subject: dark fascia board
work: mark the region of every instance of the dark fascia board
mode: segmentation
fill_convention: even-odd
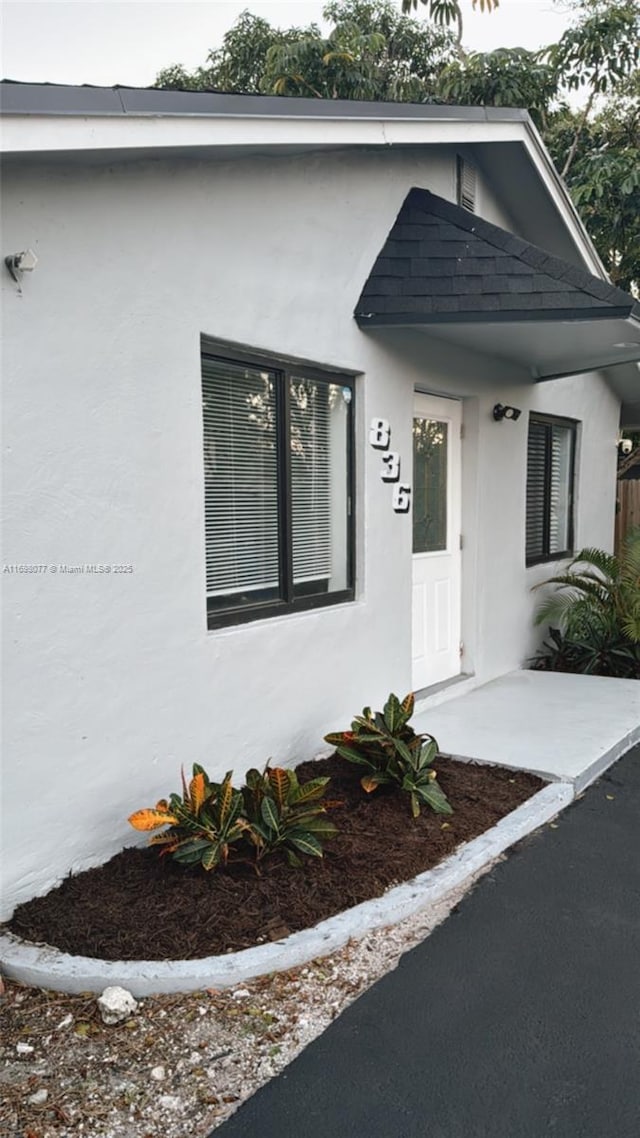
[[[393,103],[234,94],[213,91],[201,92],[167,90],[148,88],[78,86],[43,83],[39,84],[2,80],[0,84],[0,113],[6,115],[77,115],[104,116],[123,115],[241,117],[256,116],[313,119],[388,119],[426,121],[501,122],[529,122],[528,111],[512,108],[464,107],[429,104]]]
[[[19,83],[3,80],[0,86],[0,114],[5,115],[17,114],[22,115],[48,114],[53,115],[69,114],[104,115],[117,115],[125,113],[117,90],[113,88],[73,87]],[[82,98],[78,99],[76,92],[82,92]]]
[[[623,308],[608,307],[599,309],[586,308],[564,309],[541,309],[520,311],[514,310],[503,311],[493,310],[478,312],[455,312],[374,314],[358,313],[355,317],[358,326],[363,329],[387,326],[432,325],[453,324],[458,325],[497,324],[552,321],[581,322],[603,319],[627,318],[629,314],[629,305]]]

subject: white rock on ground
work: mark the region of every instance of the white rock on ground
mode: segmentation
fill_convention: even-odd
[[[130,1017],[137,1009],[138,1004],[130,992],[120,986],[111,986],[104,989],[97,1001],[103,1022],[108,1025],[116,1024]]]
[[[28,1102],[33,1105],[43,1105],[48,1099],[48,1090],[43,1088],[28,1097]]]

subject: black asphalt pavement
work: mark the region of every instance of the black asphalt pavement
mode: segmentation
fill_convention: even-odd
[[[551,826],[525,840],[486,877],[434,934],[403,958],[398,968],[364,994],[278,1078],[272,1080],[215,1133],[215,1138],[544,1138],[640,1138],[640,748],[634,749]]]

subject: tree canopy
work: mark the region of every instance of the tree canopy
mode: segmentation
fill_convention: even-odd
[[[439,25],[448,27],[453,24],[456,29],[456,42],[459,54],[465,54],[462,42],[464,31],[464,21],[462,3],[458,0],[402,0],[402,11],[408,13],[419,8],[419,3],[428,8],[429,18]],[[471,0],[472,9],[478,8],[482,11],[492,11],[499,7],[499,0]]]
[[[155,86],[192,90],[218,90],[230,92],[304,96],[311,97],[426,102],[435,99],[438,79],[442,69],[455,58],[455,41],[450,32],[444,28],[402,15],[392,0],[329,0],[324,9],[325,20],[334,24],[329,34],[325,36],[317,25],[279,29],[273,27],[264,19],[245,10],[225,36],[221,47],[209,52],[205,65],[190,73],[178,64],[165,68],[157,77]]]
[[[622,287],[638,292],[640,279],[640,7],[637,0],[563,0],[572,9],[572,23],[559,41],[533,53],[522,48],[501,48],[485,53],[466,52],[463,43],[464,5],[490,13],[499,6],[496,0],[329,0],[323,14],[332,29],[327,33],[317,25],[280,29],[246,10],[226,33],[221,46],[210,51],[203,66],[191,72],[176,64],[159,72],[156,86],[192,90],[213,90],[251,94],[502,106],[528,109],[576,203],[612,279]],[[578,106],[572,96],[577,91],[582,96]]]
[[[545,135],[546,143],[559,170],[567,166],[567,155],[573,150],[573,160],[565,175],[569,190],[596,247],[614,283],[626,290],[640,296],[640,71],[636,71],[602,103],[599,110],[585,121],[583,113],[564,109],[553,116]]]

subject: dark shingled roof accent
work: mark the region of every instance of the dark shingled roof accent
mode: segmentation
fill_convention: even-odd
[[[455,323],[562,319],[625,318],[640,311],[633,297],[605,281],[484,220],[425,189],[412,188],[370,273],[354,312],[360,327],[400,324]]]

